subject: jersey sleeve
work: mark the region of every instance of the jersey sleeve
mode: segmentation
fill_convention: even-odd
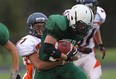
[[[37,39],[37,40],[31,37],[25,37],[21,39],[16,45],[17,48],[20,56],[27,56],[34,53],[36,51],[37,52],[36,47],[41,41]],[[37,41],[38,40],[38,41]]]
[[[9,36],[10,38],[9,32],[7,28],[4,24],[0,23],[0,45],[3,45],[9,40]]]
[[[46,33],[54,37],[54,39],[55,37],[57,41],[58,40],[62,38],[63,38],[64,33],[65,33],[67,28],[66,24],[66,20],[64,16],[58,15],[53,15],[49,17],[47,22],[45,26],[45,30],[46,29],[48,33]]]
[[[95,16],[95,20],[93,21],[98,22],[101,24],[105,22],[106,18],[106,13],[104,9],[100,7],[97,7],[96,15]]]

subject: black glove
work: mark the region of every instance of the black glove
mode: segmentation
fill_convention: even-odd
[[[92,52],[92,49],[91,48],[87,48],[80,46],[78,47],[78,51],[79,51],[85,54],[88,54]]]
[[[11,79],[21,79],[20,73],[17,71],[12,71],[11,74]]]
[[[99,50],[102,51],[102,59],[104,59],[106,51],[105,47],[102,45],[104,44],[100,44],[99,46]]]
[[[77,48],[73,47],[71,51],[67,54],[67,60],[65,61],[72,61],[72,57],[76,54],[77,54]]]

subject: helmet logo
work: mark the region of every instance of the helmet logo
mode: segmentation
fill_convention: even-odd
[[[44,22],[45,20],[45,18],[41,17],[37,18],[36,17],[36,22]]]

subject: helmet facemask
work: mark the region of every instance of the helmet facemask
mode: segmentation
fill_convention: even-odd
[[[34,23],[33,28],[37,33],[38,35],[42,36],[43,34],[44,27],[45,23],[43,22],[36,22],[38,23]]]
[[[76,21],[76,24],[72,26],[73,30],[75,33],[81,35],[79,36],[83,36],[83,37],[87,35],[89,30],[91,29],[91,25],[87,25],[87,24],[80,20],[81,21]]]
[[[45,23],[43,21],[42,23],[38,22],[36,23],[35,23],[29,26],[28,30],[29,32],[29,34],[33,35],[40,38],[42,37],[44,28]]]

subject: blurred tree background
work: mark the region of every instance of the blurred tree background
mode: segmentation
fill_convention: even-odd
[[[22,37],[26,35],[26,20],[29,15],[34,12],[42,12],[48,16],[52,14],[61,14],[63,13],[65,9],[69,9],[70,8],[74,5],[76,4],[76,0],[0,0],[0,22],[4,23],[8,28],[10,32],[10,39],[15,45],[17,41]],[[106,48],[116,48],[116,9],[115,0],[98,0],[99,5],[105,10],[107,15],[105,23],[101,25],[101,32],[103,41]],[[0,45],[0,68],[2,69],[6,66],[10,67],[9,66],[9,65],[11,62],[12,61],[8,59],[12,58],[8,56],[8,53],[3,53],[8,51],[4,50]],[[115,62],[116,61],[115,58],[116,55],[115,54],[116,51],[111,49],[111,51],[106,51],[108,52],[105,60],[109,67],[110,64],[111,65],[115,67],[116,67]],[[115,74],[111,72],[108,71],[108,75],[109,77],[107,79],[111,79],[111,75],[114,76],[115,76]],[[107,60],[111,60],[109,65],[109,62],[109,61]],[[116,68],[112,69],[115,71]],[[2,70],[1,69],[0,71],[2,72]],[[20,61],[21,63],[23,62],[21,61]],[[102,60],[101,62],[103,62]],[[105,79],[107,78],[103,78]],[[111,53],[112,52],[114,53]],[[6,72],[5,73],[6,75]],[[109,75],[110,73],[110,76]]]
[[[36,11],[42,12],[46,14],[48,16],[52,14],[62,14],[64,10],[70,8],[77,3],[76,2],[75,0],[0,0],[0,22],[4,23],[8,28],[10,32],[11,36],[11,41],[13,41],[15,43],[23,36],[26,34],[26,20],[29,15],[34,12],[38,12]],[[115,3],[116,1],[108,0],[98,0],[100,6],[104,8],[106,12],[107,16],[106,20],[104,24],[102,24],[101,31],[104,44],[107,47],[116,47],[116,22],[115,24],[116,18],[116,10],[115,6],[116,7]]]

